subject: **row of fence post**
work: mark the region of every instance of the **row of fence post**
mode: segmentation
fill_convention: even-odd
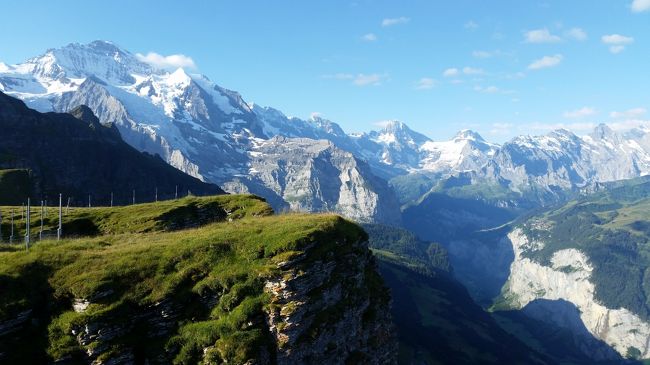
[[[31,243],[31,237],[30,233],[31,225],[31,200],[28,196],[26,206],[22,203],[21,210],[21,220],[25,218],[26,229],[24,237],[25,246],[28,251]],[[57,240],[62,239],[63,196],[59,193],[58,219],[57,236]],[[40,220],[39,240],[42,240],[44,228],[44,219],[47,214],[47,200],[41,201]],[[15,212],[13,207],[11,208],[10,223],[10,228],[9,243],[13,243],[15,230]],[[0,240],[2,240],[2,221],[3,219],[1,210],[0,212]],[[132,195],[132,204],[136,205],[136,190],[133,188]],[[68,214],[70,206],[70,196],[67,199],[66,209],[65,213]],[[110,207],[113,207],[114,201],[114,195],[111,191],[110,198]],[[158,202],[158,187],[155,188],[154,198],[155,202]],[[178,187],[176,184],[175,188],[174,199],[178,199]],[[88,207],[92,207],[91,195],[88,195]],[[188,189],[188,195],[192,194]]]

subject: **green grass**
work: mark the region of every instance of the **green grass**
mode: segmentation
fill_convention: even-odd
[[[269,346],[268,330],[263,328],[262,309],[273,304],[263,290],[264,279],[282,274],[279,263],[307,254],[301,265],[306,265],[329,254],[344,255],[350,246],[341,244],[366,240],[367,236],[360,227],[335,215],[305,215],[297,214],[273,216],[267,204],[253,196],[219,196],[206,198],[194,198],[117,208],[78,208],[71,210],[63,223],[89,219],[97,229],[95,237],[38,242],[27,253],[22,246],[11,246],[0,253],[0,323],[27,309],[32,309],[37,325],[30,327],[43,342],[40,353],[38,344],[9,341],[0,346],[0,354],[9,348],[16,359],[37,361],[62,358],[81,359],[83,350],[105,344],[116,350],[135,347],[143,354],[171,353],[175,363],[196,363],[203,354],[203,349],[208,348],[207,358],[216,362],[242,363],[258,356],[260,346]],[[145,321],[135,321],[136,313],[168,301],[176,310],[172,334],[157,341],[140,341],[153,328]],[[88,323],[130,328],[129,332],[102,343],[94,342],[82,348],[73,334],[83,329]],[[208,214],[203,227],[176,231],[176,222]],[[78,313],[72,310],[73,299],[85,299],[92,302],[84,312]],[[306,252],[305,247],[318,244]],[[103,356],[110,356],[110,348]]]
[[[263,216],[273,214],[272,210],[263,199],[250,195],[220,195],[207,197],[187,197],[179,199],[117,207],[100,207],[86,208],[72,207],[67,209],[63,206],[63,236],[94,236],[106,234],[138,233],[173,230],[202,225],[208,223],[252,216]],[[10,214],[14,210],[14,239],[25,235],[25,207],[0,207],[3,219],[2,228],[3,239],[7,240],[10,233]],[[44,231],[55,234],[58,227],[58,207],[48,206],[45,211],[44,221]],[[32,238],[36,238],[40,230],[41,211],[40,202],[32,201],[30,232]]]

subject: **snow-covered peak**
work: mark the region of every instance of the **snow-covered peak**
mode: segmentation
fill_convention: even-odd
[[[95,41],[87,44],[72,43],[60,48],[46,50],[46,54],[29,59],[23,64],[13,67],[20,73],[30,73],[40,79],[84,78],[92,75],[100,79],[111,82],[118,82],[122,84],[133,83],[133,74],[148,75],[155,71],[147,64],[138,60],[133,54],[108,41]]]
[[[478,133],[469,129],[462,129],[464,130],[460,130],[454,137],[454,140],[468,140],[480,142],[485,142],[485,141],[482,136]]]
[[[595,140],[601,140],[616,141],[620,139],[619,135],[607,125],[602,123],[595,127],[594,131],[590,135],[590,137]]]
[[[381,130],[377,132],[371,132],[370,135],[376,142],[384,144],[395,144],[409,146],[413,148],[416,148],[431,140],[422,134],[421,134],[410,129],[405,123],[395,120],[387,122]]]
[[[191,83],[192,79],[185,71],[183,68],[178,68],[177,70],[170,74],[167,78],[168,83],[171,85],[176,85],[181,87],[189,85]]]
[[[314,113],[310,118],[311,123],[319,129],[324,132],[333,136],[340,137],[348,136],[339,125],[327,119],[325,119],[318,115]]]

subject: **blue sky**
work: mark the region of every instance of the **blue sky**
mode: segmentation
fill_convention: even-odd
[[[606,122],[621,127],[650,117],[650,30],[650,0],[471,1],[467,0],[423,1],[121,1],[16,1],[3,4],[0,25],[0,61],[15,64],[53,47],[99,39],[110,40],[136,54],[183,55],[192,59],[196,69],[222,86],[239,91],[246,100],[278,108],[287,114],[305,118],[315,112],[342,125],[348,131],[366,131],[389,119],[398,119],[435,139],[447,139],[462,127],[477,130],[490,140],[503,141],[520,133],[539,134],[556,127],[567,127],[583,134],[595,123]]]

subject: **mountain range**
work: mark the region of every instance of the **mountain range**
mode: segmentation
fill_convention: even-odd
[[[538,205],[558,201],[569,192],[592,188],[599,183],[641,176],[650,173],[650,129],[641,127],[623,132],[614,131],[605,125],[600,125],[588,136],[578,136],[568,130],[557,130],[543,136],[520,136],[501,145],[486,141],[477,132],[462,130],[449,141],[434,141],[398,121],[388,122],[381,130],[364,133],[346,133],[338,124],[317,116],[307,120],[287,116],[279,110],[247,102],[239,93],[221,87],[203,75],[188,73],[181,68],[174,71],[156,69],[128,51],[110,42],[97,41],[87,44],[72,44],[47,51],[16,66],[0,63],[0,91],[24,100],[27,105],[40,111],[67,112],[82,104],[88,106],[104,125],[115,125],[126,142],[139,150],[159,155],[171,165],[199,179],[217,184],[230,191],[250,191],[265,197],[277,209],[294,209],[308,211],[334,211],[364,222],[399,224],[398,212],[386,215],[379,207],[396,207],[395,191],[402,192],[417,183],[419,189],[410,202],[414,202],[431,189],[441,189],[433,183],[449,178],[447,185],[456,187],[484,185],[515,193],[499,205],[518,205],[517,200],[526,199]],[[298,152],[290,157],[286,146],[290,144]],[[305,139],[330,141],[313,143]],[[409,203],[399,196],[400,204]],[[268,158],[272,154],[281,158]]]

